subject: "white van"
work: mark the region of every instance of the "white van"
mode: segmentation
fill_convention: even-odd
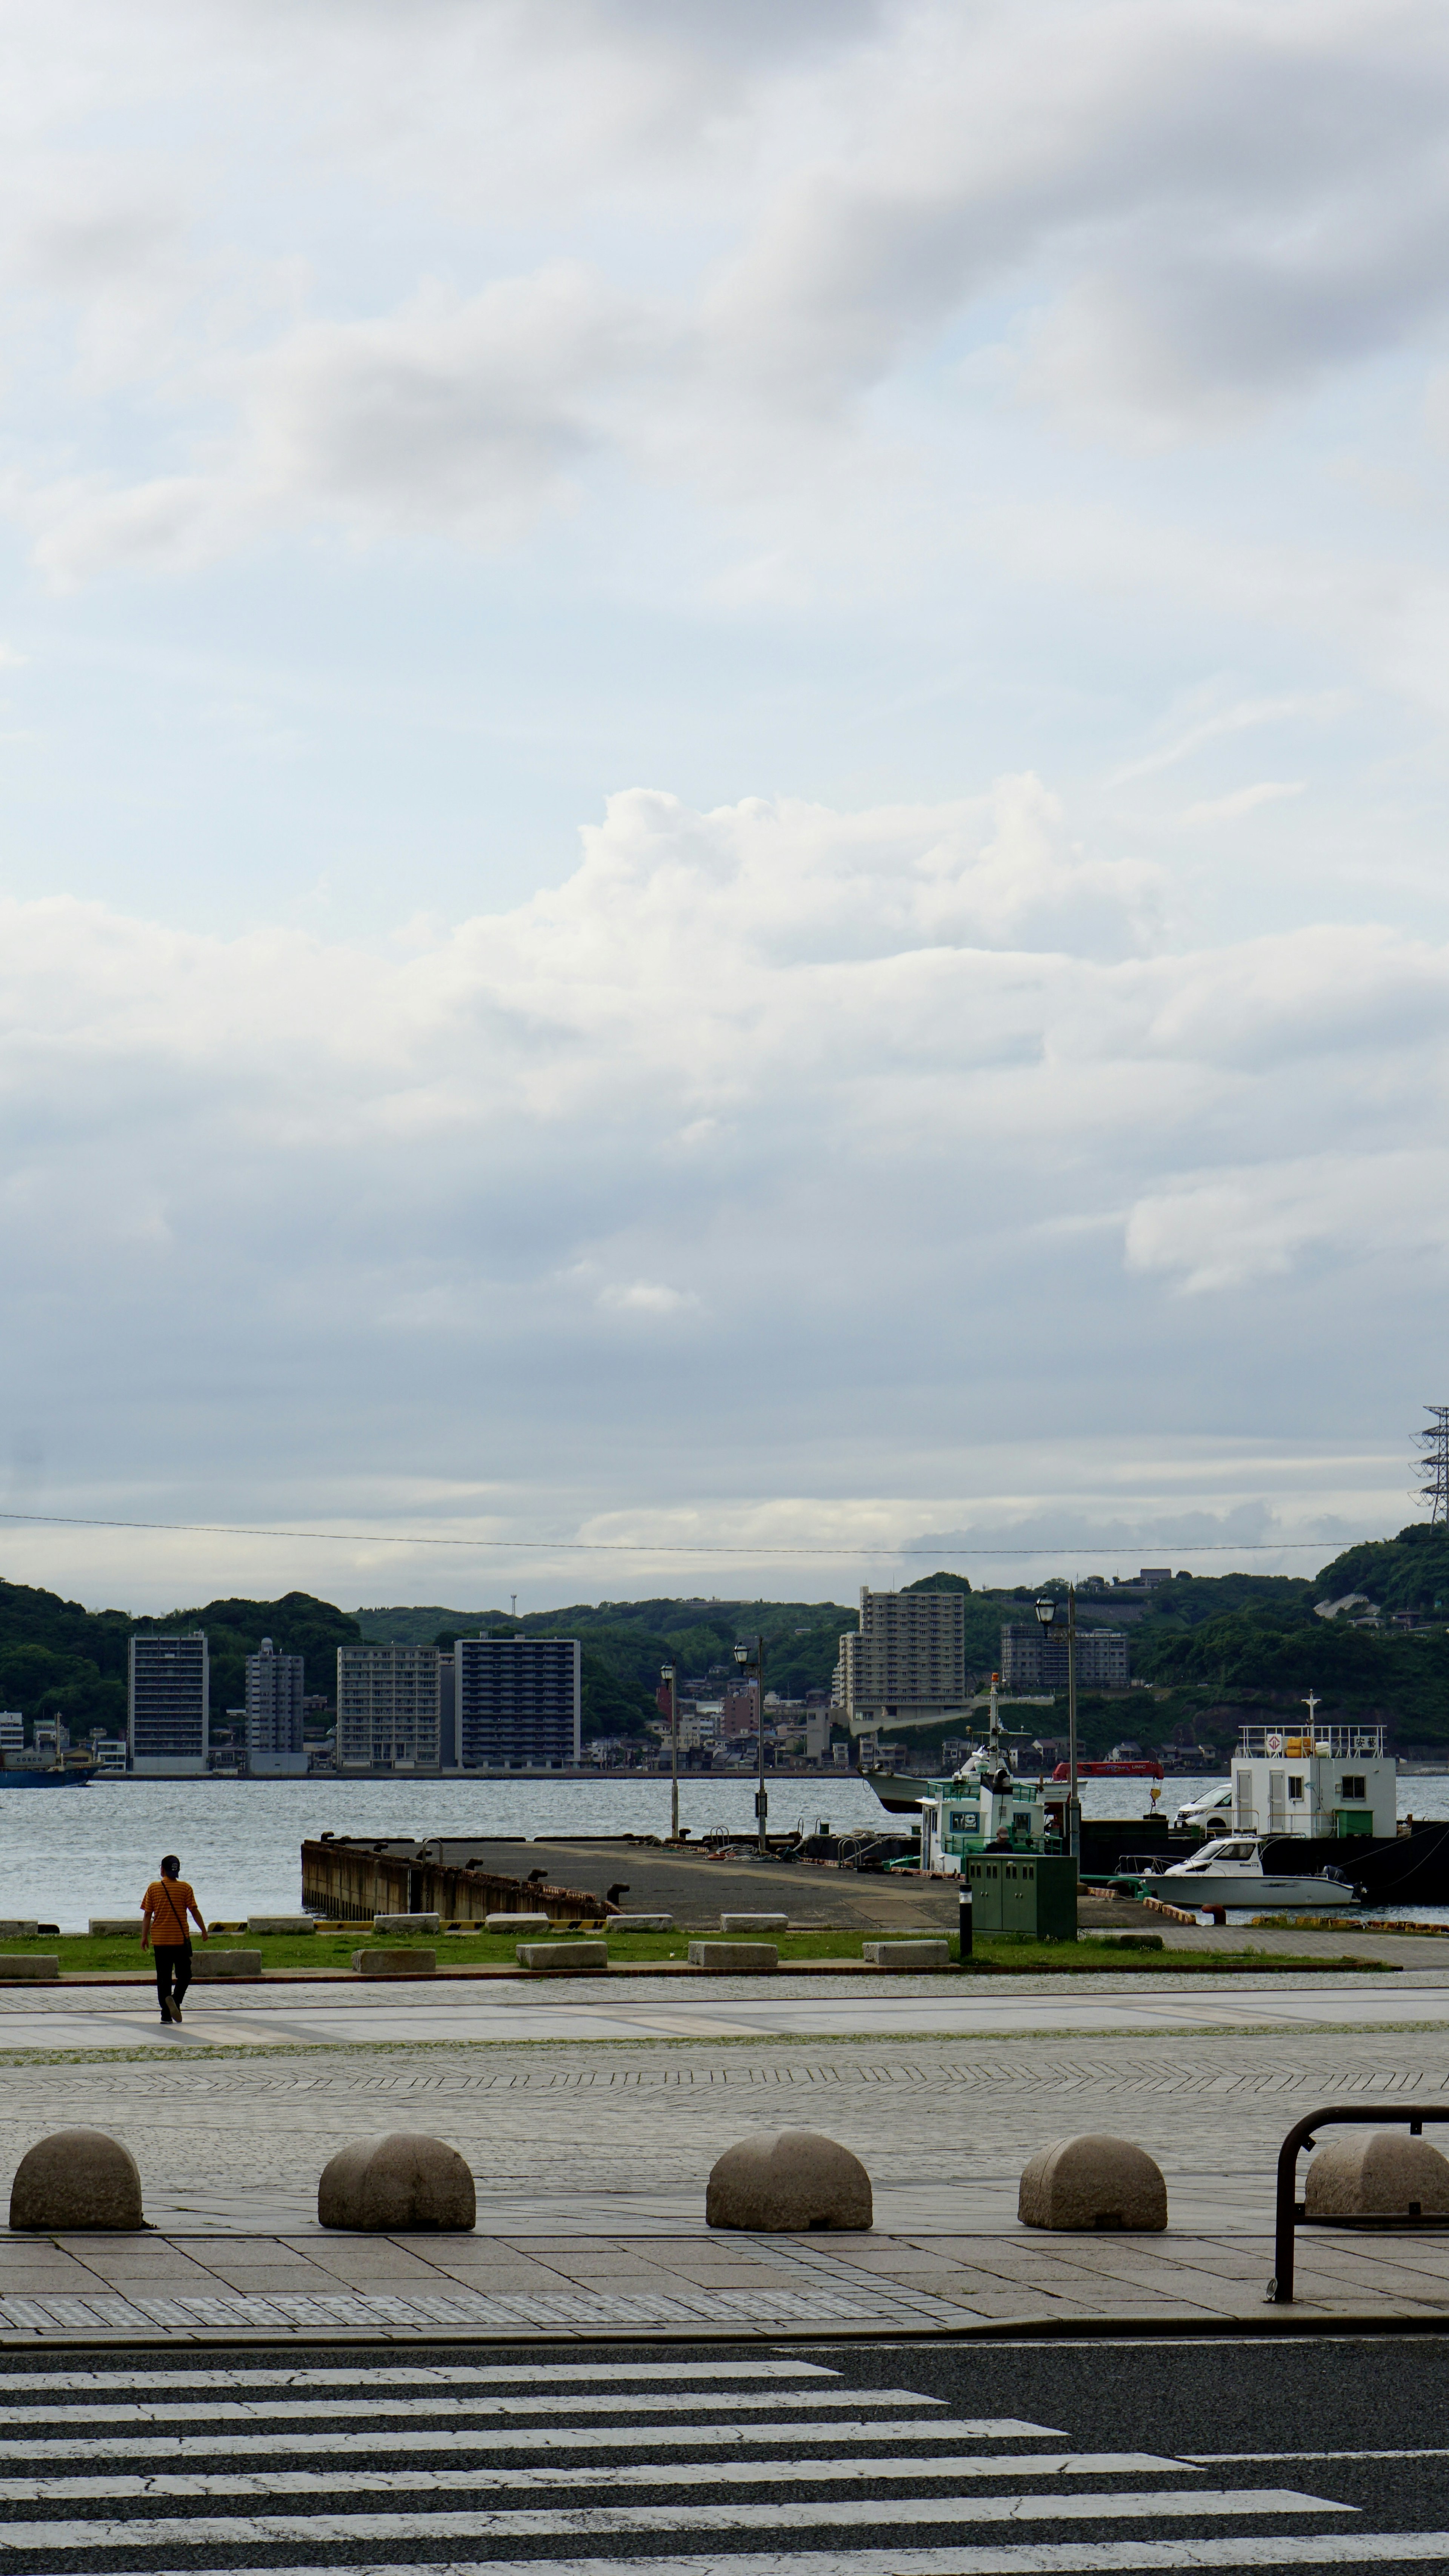
[[[1232,1784],[1230,1778],[1177,1809],[1173,1822],[1173,1831],[1182,1831],[1200,1828],[1209,1836],[1225,1834],[1231,1830],[1232,1816]]]

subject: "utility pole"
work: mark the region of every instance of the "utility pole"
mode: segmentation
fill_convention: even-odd
[[[1068,1855],[1080,1864],[1080,1834],[1081,1814],[1078,1787],[1076,1628],[1076,1604],[1075,1583],[1070,1583],[1068,1591],[1067,1651],[1068,1655],[1069,1792],[1068,1815]]]
[[[1078,1788],[1076,1657],[1076,1589],[1073,1582],[1068,1587],[1068,1615],[1065,1625],[1068,1683],[1068,1795],[1066,1845],[1068,1856],[1080,1862],[1080,1805]],[[1059,1625],[1056,1614],[1060,1605],[1053,1597],[1045,1596],[1036,1603],[1036,1614],[1044,1639]]]
[[[668,1686],[669,1702],[671,1754],[671,1843],[677,1844],[679,1840],[678,1708],[677,1695],[677,1666],[672,1662],[661,1669],[661,1681]]]
[[[768,1857],[768,1799],[765,1785],[764,1694],[765,1642],[761,1635],[737,1644],[734,1650],[736,1661],[747,1679],[751,1669],[755,1675],[757,1698],[758,1777],[755,1807],[757,1820],[757,1845],[760,1856]]]

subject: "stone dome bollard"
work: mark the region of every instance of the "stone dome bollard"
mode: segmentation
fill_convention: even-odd
[[[1449,2215],[1449,2160],[1426,2139],[1395,2130],[1373,2131],[1361,2128],[1321,2146],[1307,2168],[1305,2211],[1310,2218],[1371,2216],[1408,2217]]]
[[[13,2230],[71,2231],[80,2230],[136,2231],[144,2228],[141,2180],[135,2160],[122,2143],[98,2130],[81,2127],[59,2131],[31,2146],[21,2159],[12,2182],[8,2225]]]
[[[707,2186],[706,2221],[710,2227],[769,2232],[820,2230],[869,2230],[873,2223],[872,2187],[865,2167],[851,2151],[819,2133],[800,2129],[751,2135],[726,2151],[713,2166]]]
[[[1021,2176],[1018,2213],[1020,2224],[1059,2231],[1083,2230],[1158,2231],[1167,2226],[1166,2182],[1154,2160],[1133,2143],[1104,2134],[1088,2134],[1050,2144],[1031,2158]]]
[[[337,2152],[325,2166],[318,2185],[318,2220],[323,2227],[373,2232],[413,2229],[472,2230],[476,2219],[475,2185],[469,2165],[456,2150],[433,2137],[403,2132],[361,2139]]]

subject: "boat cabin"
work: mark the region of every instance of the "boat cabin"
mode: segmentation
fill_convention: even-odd
[[[1040,1853],[1044,1849],[1047,1827],[1043,1785],[1018,1779],[999,1754],[975,1753],[952,1779],[930,1782],[928,1795],[921,1800],[921,1869],[925,1874],[961,1876],[963,1860],[994,1847],[1020,1853]]]
[[[1309,1697],[1307,1722],[1244,1726],[1232,1770],[1232,1820],[1234,1832],[1326,1838],[1369,1836],[1392,1838],[1397,1832],[1397,1763],[1384,1749],[1384,1727],[1371,1725],[1325,1726],[1317,1723],[1317,1700]]]

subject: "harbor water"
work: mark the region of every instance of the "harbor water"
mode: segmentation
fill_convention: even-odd
[[[34,1919],[81,1931],[90,1916],[134,1913],[164,1851],[175,1850],[206,1914],[237,1921],[252,1913],[292,1911],[300,1906],[300,1845],[326,1832],[357,1835],[534,1837],[668,1832],[670,1785],[666,1776],[606,1772],[586,1780],[310,1780],[251,1783],[214,1780],[94,1781],[86,1787],[0,1792],[0,1917]],[[825,1819],[836,1832],[893,1824],[867,1783],[854,1774],[770,1775],[770,1827],[776,1833]],[[754,1776],[710,1774],[681,1779],[681,1821],[697,1836],[713,1828],[753,1833]],[[1154,1811],[1144,1779],[1088,1780],[1081,1785],[1084,1815],[1127,1819],[1166,1814],[1213,1786],[1219,1775],[1169,1778]],[[1449,1773],[1399,1778],[1399,1812],[1421,1821],[1449,1820]],[[1441,1921],[1442,1910],[1400,1908],[1397,1912]],[[535,1863],[520,1852],[520,1876]]]

